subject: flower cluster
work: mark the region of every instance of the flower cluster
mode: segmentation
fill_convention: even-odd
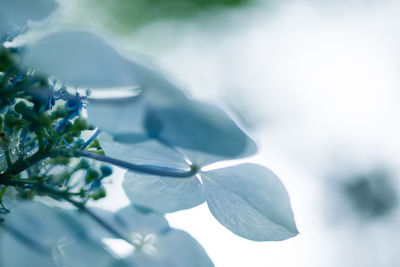
[[[92,151],[101,153],[101,149],[97,140],[92,137],[88,143],[81,137],[83,133],[93,131],[86,119],[82,117],[82,109],[85,105],[86,96],[81,96],[78,92],[71,94],[64,85],[56,90],[56,82],[50,82],[45,78],[36,74],[33,70],[23,71],[16,64],[18,53],[2,46],[0,53],[2,60],[0,64],[1,73],[0,82],[1,107],[0,120],[0,188],[5,191],[9,187],[14,187],[22,198],[33,198],[35,194],[48,194],[47,188],[58,189],[51,194],[59,193],[68,196],[79,196],[84,202],[90,198],[97,199],[105,197],[105,191],[101,183],[104,178],[110,176],[112,172],[110,168],[102,165],[97,167],[86,160],[77,160],[73,158],[75,150],[84,146]],[[75,177],[79,171],[79,178]]]

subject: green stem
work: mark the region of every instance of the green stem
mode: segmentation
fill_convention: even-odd
[[[54,153],[50,153],[55,141],[51,140],[48,144],[43,150],[44,151],[38,150],[35,154],[28,158],[21,158],[15,162],[15,163],[8,167],[6,171],[2,174],[0,174],[0,184],[10,184],[10,180],[12,179],[12,176],[16,175],[22,172],[36,163],[44,159],[49,157],[54,156]]]
[[[12,166],[12,162],[10,152],[8,146],[5,151],[4,150],[5,155],[8,168]]]
[[[87,151],[80,150],[80,151],[77,150],[73,152],[77,156],[85,157],[103,162],[109,163],[119,167],[125,168],[131,171],[135,172],[148,174],[153,175],[158,175],[167,177],[180,178],[189,178],[193,176],[197,173],[197,169],[192,167],[188,170],[181,170],[167,167],[151,165],[140,164],[136,164],[109,157],[95,153]]]
[[[7,186],[3,186],[1,190],[0,191],[0,203],[2,203],[2,199],[7,189]]]

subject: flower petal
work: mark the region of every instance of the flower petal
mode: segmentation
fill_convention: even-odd
[[[172,212],[184,209],[188,209],[201,204],[205,201],[202,191],[202,187],[199,181],[195,176],[188,178],[178,178],[149,175],[126,172],[123,184],[124,191],[133,204],[144,206],[163,213]]]
[[[219,222],[234,233],[245,238],[256,241],[272,241],[283,240],[294,236],[298,234],[290,205],[289,197],[286,190],[278,177],[266,168],[259,165],[248,163],[201,173],[203,181],[205,195],[210,211]]]

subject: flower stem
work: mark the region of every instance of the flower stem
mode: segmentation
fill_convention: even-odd
[[[196,171],[192,168],[186,171],[183,171],[176,169],[165,167],[150,165],[143,165],[135,164],[117,159],[94,153],[87,151],[75,151],[75,155],[78,156],[89,158],[108,163],[112,164],[119,167],[125,168],[131,171],[153,175],[157,175],[176,178],[189,178],[196,174]]]

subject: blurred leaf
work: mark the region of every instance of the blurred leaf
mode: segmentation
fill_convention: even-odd
[[[377,169],[366,173],[359,173],[352,176],[346,177],[345,181],[341,186],[346,198],[350,203],[356,214],[360,215],[364,223],[365,222],[382,217],[389,214],[398,207],[398,196],[392,181],[392,176],[385,170]]]
[[[23,266],[41,267],[44,266],[69,266],[73,267],[86,266],[109,266],[113,263],[114,259],[99,243],[90,238],[85,228],[77,218],[57,207],[51,207],[41,203],[32,201],[28,202],[22,202],[17,206],[13,208],[12,212],[6,216],[5,220],[0,226],[0,228],[3,233],[0,240],[1,265],[6,267]]]
[[[245,238],[256,241],[270,241],[283,240],[295,236],[298,232],[294,220],[287,192],[278,177],[266,168],[253,164],[241,164],[239,165],[225,168],[202,173],[205,195],[209,209],[218,221],[227,228],[234,233]]]
[[[167,0],[154,0],[150,1],[146,0],[137,0],[133,1],[127,0],[120,0],[118,3],[110,1],[97,1],[89,0],[85,2],[88,10],[97,14],[102,14],[102,20],[105,20],[105,23],[115,30],[126,32],[130,32],[144,25],[157,20],[174,19],[191,19],[201,12],[210,11],[231,7],[235,7],[249,2],[252,0]]]

